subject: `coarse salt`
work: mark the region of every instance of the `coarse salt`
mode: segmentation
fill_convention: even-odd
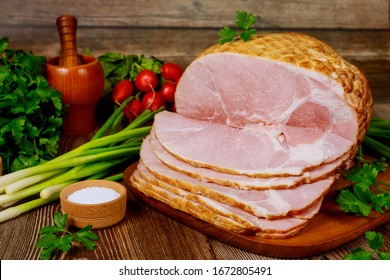
[[[84,204],[97,204],[106,202],[114,200],[120,196],[120,194],[114,190],[109,188],[96,186],[92,186],[94,187],[89,187],[82,189],[81,189],[70,194],[67,198],[70,201],[75,203]]]

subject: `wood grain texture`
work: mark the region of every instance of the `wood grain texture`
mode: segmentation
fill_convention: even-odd
[[[165,61],[171,61],[186,67],[203,50],[218,41],[218,34],[216,29],[182,29],[168,28],[163,30],[159,29],[126,28],[121,29],[116,29],[96,27],[97,28],[78,28],[78,52],[85,55],[88,48],[94,56],[98,56],[110,51],[128,54],[143,54],[147,56],[154,56]],[[369,31],[353,30],[289,30],[296,32],[300,32],[317,38],[327,43],[346,59],[360,68],[367,76],[375,100],[386,100],[390,103],[389,87],[390,89],[390,39],[390,30]],[[38,29],[34,27],[8,27],[4,29],[9,37],[12,47],[30,50],[37,55],[43,55],[47,57],[53,57],[58,55],[60,51],[60,46],[55,25],[51,27],[45,27]],[[259,32],[279,32],[287,30],[269,30]]]
[[[137,1],[115,0],[110,1],[42,0],[27,1],[21,0],[2,0],[1,4],[0,23],[0,37],[9,36],[11,47],[31,50],[37,55],[52,57],[59,55],[60,45],[55,23],[56,18],[63,14],[74,14],[78,20],[77,43],[79,53],[85,54],[88,47],[97,56],[109,51],[130,54],[143,54],[178,63],[185,67],[203,50],[218,40],[218,31],[222,26],[234,24],[234,12],[241,8],[257,15],[256,28],[261,32],[297,31],[308,34],[326,42],[342,55],[363,70],[368,77],[374,96],[374,116],[390,118],[390,41],[389,0],[307,0],[293,1],[253,0],[199,1],[195,0]],[[96,249],[92,251],[76,246],[67,253],[56,253],[54,259],[260,259],[275,259],[235,248],[198,232],[170,219],[131,197],[127,204],[126,220],[113,227],[97,231],[99,238]],[[11,259],[21,260],[38,259],[40,251],[35,246],[40,228],[53,223],[53,214],[60,209],[59,202],[55,202],[24,214],[15,219],[0,224],[0,260]],[[364,236],[326,253],[310,257],[309,259],[340,259],[354,248],[368,246]],[[90,138],[91,134],[80,137],[69,136],[61,140],[61,153],[78,146]],[[390,251],[390,223],[376,229],[385,237],[384,250]]]
[[[364,29],[386,29],[390,27],[389,20],[389,4],[387,0],[330,0],[326,1],[318,0],[308,0],[294,1],[282,0],[278,1],[268,0],[249,0],[199,1],[195,0],[139,1],[114,0],[108,1],[101,0],[93,1],[59,0],[55,1],[39,0],[32,1],[14,0],[6,0],[2,7],[2,12],[0,16],[0,25],[40,26],[44,25],[49,26],[54,22],[56,17],[62,14],[71,14],[80,18],[79,26],[87,26],[126,27],[133,26],[156,27],[184,27],[188,28],[219,27],[233,24],[235,11],[244,10],[254,13],[257,18],[256,27],[269,28],[333,28]]]
[[[347,214],[341,211],[335,200],[335,194],[332,192],[326,196],[322,203],[321,210],[310,221],[303,231],[297,235],[292,237],[279,239],[263,238],[231,232],[199,219],[186,212],[175,209],[161,201],[155,199],[146,195],[137,187],[133,186],[130,177],[137,167],[137,163],[133,163],[124,171],[124,178],[125,184],[129,192],[133,193],[135,197],[161,213],[179,222],[225,243],[250,252],[270,257],[287,258],[299,258],[322,254],[339,247],[363,235],[367,231],[374,230],[380,226],[386,224],[390,221],[390,213],[381,214],[377,213],[373,213],[368,217],[358,217],[354,215]],[[390,183],[390,168],[385,172],[381,173],[377,179],[387,183]],[[390,188],[383,187],[389,190]]]
[[[80,54],[85,54],[88,48],[95,55],[100,55],[108,51],[139,54],[152,55],[163,58],[180,59],[186,64],[206,48],[218,41],[219,37],[217,29],[182,29],[168,28],[164,29],[154,28],[147,29],[137,28],[112,28],[96,27],[92,28],[80,27],[78,31],[78,50]],[[317,38],[327,43],[343,56],[353,59],[358,59],[363,61],[377,58],[390,59],[390,30],[373,30],[369,31],[359,30],[320,30],[282,29],[262,30],[258,33],[273,32],[283,32],[287,31],[303,33]],[[60,52],[60,45],[55,25],[46,27],[1,27],[0,35],[9,37],[11,46],[32,51],[38,55],[44,55],[48,57],[57,56]]]
[[[195,230],[176,222],[137,200],[130,194],[127,206],[126,217],[122,222],[113,227],[96,231],[99,237],[96,249],[90,252],[84,248],[76,246],[66,253],[58,253],[54,255],[53,259],[130,259],[206,259],[229,260],[239,259],[262,260],[270,260],[281,259],[256,254],[234,247],[205,235]],[[41,228],[47,225],[53,224],[53,214],[61,209],[59,202],[54,202],[48,205],[38,208],[6,222],[0,223],[0,260],[28,260],[39,259],[40,250],[34,246],[39,236],[38,232]],[[301,259],[340,260],[353,249],[358,248],[369,249],[365,238],[362,236],[340,247],[322,254]],[[68,137],[62,140],[62,152],[76,147],[88,140],[90,135],[82,137]],[[390,103],[376,103],[373,108],[375,117],[390,118]],[[383,251],[390,251],[390,222],[375,230],[383,235],[385,241]]]

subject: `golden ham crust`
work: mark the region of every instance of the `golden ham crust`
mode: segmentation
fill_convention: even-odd
[[[252,56],[257,56],[288,63],[320,73],[335,81],[343,87],[346,102],[353,107],[357,115],[359,130],[357,137],[358,142],[355,148],[361,143],[368,129],[370,123],[373,106],[373,101],[368,82],[364,74],[355,66],[347,62],[334,50],[330,46],[323,42],[307,35],[295,33],[271,33],[254,35],[247,43],[240,39],[227,43],[221,45],[217,44],[210,47],[203,51],[198,57],[224,52],[229,52]]]

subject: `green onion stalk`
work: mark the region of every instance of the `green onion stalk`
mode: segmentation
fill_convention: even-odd
[[[13,206],[5,209],[0,212],[0,223],[14,218],[32,209],[37,208],[44,205],[59,199],[60,195],[60,191],[48,198],[48,199],[37,198],[19,205]]]
[[[164,106],[155,111],[146,110],[133,121],[125,127],[121,128],[123,117],[123,109],[133,97],[130,97],[119,106],[88,142],[45,163],[4,175],[0,177],[0,205],[3,209],[0,213],[0,222],[6,221],[30,210],[57,200],[62,189],[71,184],[81,180],[105,179],[115,181],[123,180],[123,172],[110,175],[125,163],[133,161],[138,158],[141,144],[144,138],[150,133],[151,127],[148,122],[152,120],[155,114],[164,110]]]
[[[363,140],[362,146],[366,148],[373,153],[378,156],[384,157],[386,161],[390,160],[390,120],[378,118],[373,118],[371,121],[370,126]]]

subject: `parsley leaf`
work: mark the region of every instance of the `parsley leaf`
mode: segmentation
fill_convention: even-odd
[[[4,37],[0,39],[0,51],[1,53],[5,51],[8,47],[9,42],[8,38]]]
[[[68,214],[66,214],[62,215],[60,212],[56,212],[54,215],[54,222],[57,226],[61,228],[65,228],[66,227],[66,223],[68,218]]]
[[[219,34],[221,38],[219,41],[220,45],[221,44],[232,41],[235,37],[239,35],[239,33],[238,32],[234,30],[229,27],[225,27],[219,31]]]
[[[348,189],[343,189],[345,190],[341,190],[340,194],[336,197],[336,201],[339,205],[340,209],[346,212],[356,213],[357,215],[364,216],[368,216],[371,212],[372,208],[370,205],[363,202],[353,193]]]
[[[372,231],[367,231],[365,234],[366,239],[371,250],[365,250],[361,248],[357,248],[352,250],[350,254],[348,254],[343,258],[346,260],[372,260],[376,255],[378,259],[384,260],[389,260],[390,258],[390,253],[380,251],[384,244],[384,240],[382,235],[379,233]]]
[[[339,205],[341,210],[355,214],[358,216],[368,216],[372,210],[382,213],[390,208],[390,196],[389,192],[379,186],[384,183],[376,181],[379,173],[385,171],[387,166],[383,159],[372,161],[365,160],[360,157],[357,157],[358,164],[350,170],[345,176],[345,178],[353,183],[353,186],[349,188],[341,190],[336,199],[336,201]]]
[[[361,248],[355,248],[357,249],[353,249],[349,255],[344,256],[344,260],[372,260],[371,252],[365,250]]]
[[[36,247],[38,248],[42,248],[40,259],[45,260],[51,259],[52,253],[58,249],[64,252],[71,250],[72,242],[75,241],[79,242],[89,250],[93,250],[96,246],[94,240],[98,239],[97,235],[91,231],[92,227],[90,224],[81,229],[77,232],[73,233],[66,229],[68,216],[67,214],[62,215],[61,212],[56,212],[53,219],[55,226],[46,226],[39,231],[39,234],[42,236],[37,240]]]
[[[236,14],[236,22],[235,22],[237,27],[242,29],[247,30],[256,22],[256,20],[255,16],[251,13],[248,14],[247,12],[243,11],[237,11]]]
[[[384,244],[384,240],[381,234],[379,234],[373,231],[369,231],[365,233],[365,235],[369,245],[373,250],[378,251]]]
[[[229,27],[223,27],[219,32],[220,37],[219,44],[221,44],[232,41],[235,37],[240,36],[243,41],[246,42],[250,39],[250,37],[256,33],[256,29],[252,28],[251,27],[255,24],[256,20],[256,17],[252,14],[254,13],[248,13],[244,11],[236,11],[236,19],[235,24],[238,29],[242,29],[240,31],[236,31]]]
[[[378,253],[378,258],[382,260],[390,260],[390,253],[388,252],[378,252],[377,255]]]
[[[92,250],[94,249],[96,245],[92,240],[97,240],[98,238],[98,237],[95,233],[91,232],[91,230],[92,226],[88,225],[80,230],[79,232],[75,234],[75,240],[79,242],[85,246],[88,250]]]
[[[46,58],[42,56],[36,56],[29,52],[9,48],[9,39],[5,37],[0,39],[0,155],[3,160],[3,173],[5,174],[36,165],[56,157],[59,146],[59,138],[62,128],[63,116],[65,112],[60,93],[50,86],[44,76],[45,68]],[[39,139],[47,139],[43,142]]]

